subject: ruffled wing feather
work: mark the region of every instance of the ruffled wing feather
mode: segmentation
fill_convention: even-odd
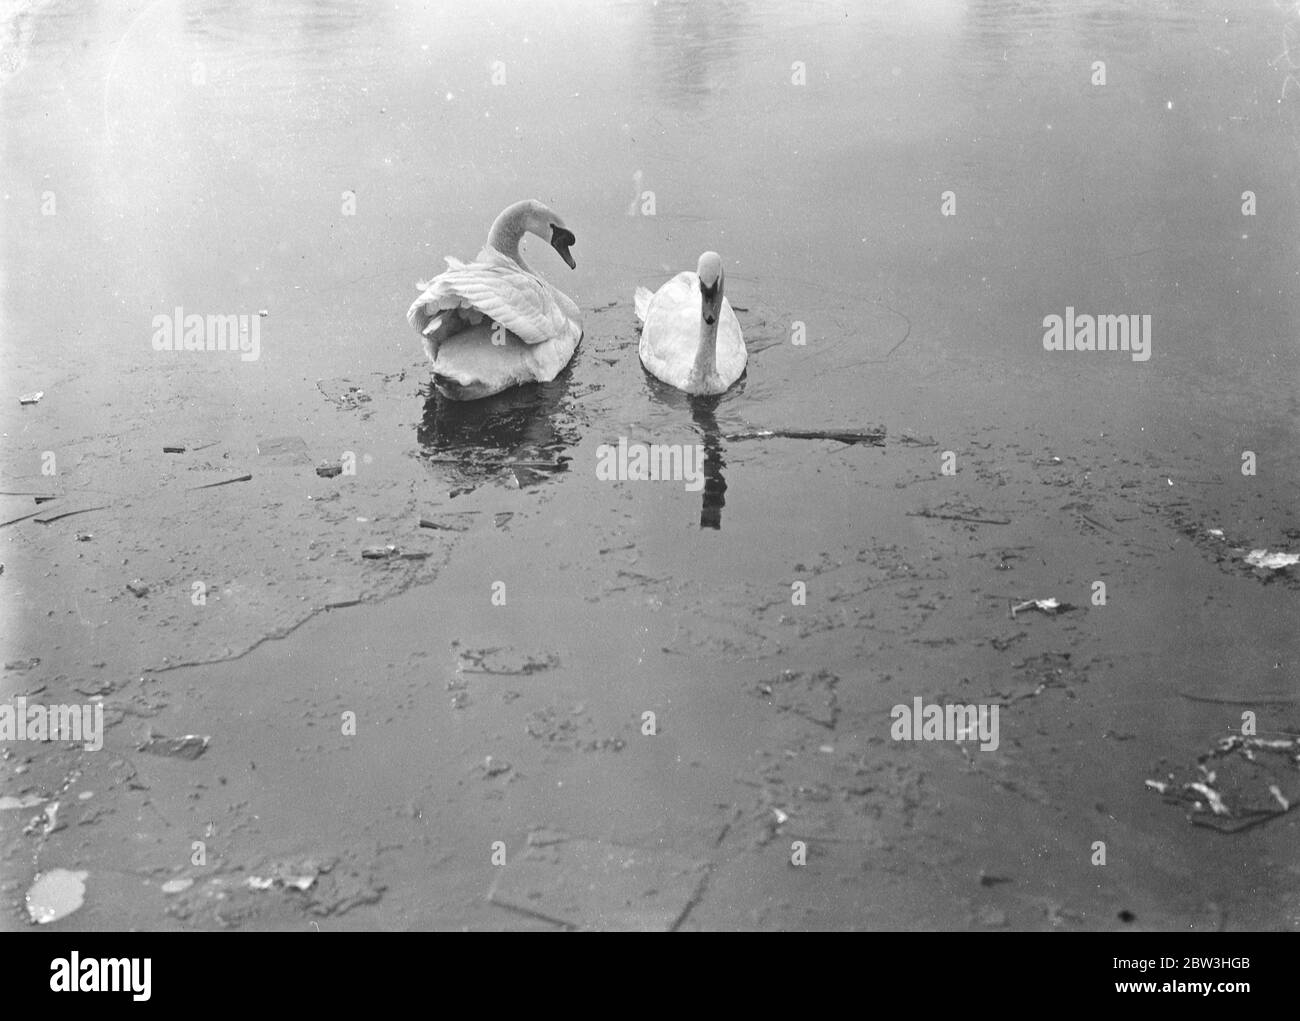
[[[448,269],[431,281],[422,282],[423,292],[407,312],[408,323],[423,334],[440,312],[453,309],[474,310],[500,324],[528,345],[539,344],[581,329],[576,323],[576,306],[568,298],[509,258],[490,248],[485,248],[474,263],[466,264],[448,256]],[[461,317],[443,317],[447,321]]]

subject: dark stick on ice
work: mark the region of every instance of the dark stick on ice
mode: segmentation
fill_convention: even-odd
[[[67,517],[98,510],[108,509],[109,504],[91,507],[83,508],[44,515],[37,518],[38,523],[47,524]]]
[[[907,516],[921,517],[948,520],[964,521],[974,523],[1001,525],[1007,525],[1011,523],[1010,519],[998,519],[978,517],[973,515],[954,514],[942,513],[925,510],[911,512],[907,512]]]
[[[252,477],[251,473],[237,477],[231,478],[216,482],[193,487],[189,487],[191,491],[217,487],[233,483],[250,481]]]
[[[847,444],[865,443],[877,446],[884,446],[886,431],[882,428],[867,430],[822,430],[798,429],[756,430],[726,435],[725,439],[729,441],[738,441],[754,439],[781,438],[819,440],[831,440]]]
[[[38,510],[22,516],[2,522],[0,522],[0,528],[23,521],[36,516],[42,512]]]

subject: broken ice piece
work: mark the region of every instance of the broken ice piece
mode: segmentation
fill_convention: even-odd
[[[42,390],[28,394],[20,395],[19,400],[22,405],[34,404],[40,401],[44,395]]]
[[[366,559],[385,559],[391,557],[397,553],[397,546],[390,544],[385,546],[369,547],[362,551],[362,557]]]
[[[773,807],[773,811],[778,825],[781,825],[788,821],[789,815],[781,809]]]
[[[0,797],[0,811],[15,809],[24,809],[41,805],[44,800],[40,795],[28,794],[20,797],[5,795]]]
[[[1246,562],[1252,566],[1263,569],[1280,570],[1300,563],[1300,554],[1288,553],[1279,551],[1269,552],[1263,548],[1249,551],[1245,558]]]
[[[1148,779],[1144,781],[1144,785],[1162,794],[1166,794],[1169,788],[1168,783]]]
[[[1207,534],[1214,537],[1222,539],[1225,538],[1224,530],[1220,528],[1213,528],[1211,529],[1207,529]]]
[[[655,849],[632,848],[596,841],[573,839],[542,849],[536,847],[512,857],[509,864],[498,870],[488,898],[491,903],[570,930],[625,931],[675,931],[700,896],[708,869],[701,863]]]
[[[37,875],[25,898],[29,917],[37,924],[48,924],[63,918],[79,909],[84,904],[85,884],[90,872],[58,868]]]
[[[1070,604],[1061,602],[1054,597],[1046,599],[1031,599],[1011,606],[1011,615],[1014,619],[1016,613],[1033,609],[1052,615],[1068,611],[1073,608]]]
[[[45,806],[43,815],[33,816],[23,831],[24,835],[31,835],[39,832],[40,836],[45,837],[57,830],[64,829],[66,825],[58,821],[58,812],[61,804],[57,801]]]
[[[207,736],[188,735],[178,738],[167,738],[161,735],[151,735],[147,741],[138,747],[139,751],[162,756],[182,758],[191,761],[197,759],[206,751],[211,739]]]
[[[1274,784],[1269,786],[1269,791],[1281,806],[1283,811],[1289,811],[1289,801],[1281,792],[1278,786]]]
[[[1231,813],[1224,803],[1219,793],[1204,783],[1192,783],[1185,785],[1185,787],[1203,796],[1215,815],[1230,815]]]

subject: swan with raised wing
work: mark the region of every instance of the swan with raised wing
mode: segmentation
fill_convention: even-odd
[[[423,292],[408,309],[407,320],[422,336],[424,348],[432,364],[434,385],[443,396],[453,400],[471,400],[486,397],[519,384],[552,381],[572,358],[583,334],[580,311],[574,301],[526,265],[518,247],[525,233],[532,233],[547,241],[571,268],[577,268],[569,247],[577,240],[559,216],[538,200],[526,200],[509,205],[494,221],[485,245],[472,264],[447,256],[447,271],[416,285]]]

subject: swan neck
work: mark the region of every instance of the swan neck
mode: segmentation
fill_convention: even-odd
[[[716,347],[718,323],[708,324],[701,315],[699,342],[693,368],[693,374],[698,380],[703,380],[716,373]]]
[[[526,203],[518,203],[505,209],[495,220],[490,230],[487,240],[487,245],[518,263],[527,270],[519,249],[523,235],[527,230]]]

